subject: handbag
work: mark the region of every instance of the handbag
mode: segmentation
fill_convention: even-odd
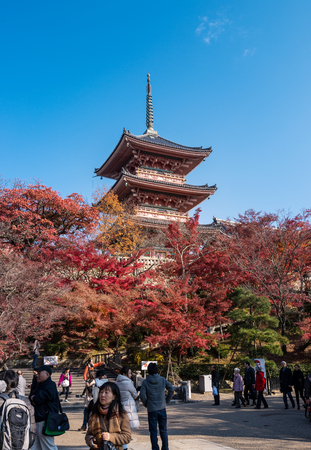
[[[66,414],[62,412],[62,410],[60,402],[59,403],[60,414],[49,411],[46,414],[45,422],[44,422],[43,426],[42,433],[47,436],[58,436],[64,434],[70,427],[68,418]]]
[[[103,441],[102,445],[101,446],[100,450],[118,450],[118,449],[112,442],[108,441]]]
[[[66,377],[62,382],[62,384],[61,382],[62,387],[69,387],[70,383],[68,379]]]

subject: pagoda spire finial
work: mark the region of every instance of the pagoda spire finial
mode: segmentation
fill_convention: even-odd
[[[147,93],[146,102],[146,124],[147,128],[146,133],[151,134],[157,134],[157,133],[153,128],[154,124],[153,119],[153,111],[152,92],[152,88],[150,82],[150,75],[148,72],[147,77],[147,84],[146,89]]]

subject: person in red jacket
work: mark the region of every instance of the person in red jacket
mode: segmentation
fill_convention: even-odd
[[[263,392],[265,388],[266,381],[261,366],[256,366],[255,370],[256,370],[255,390],[259,393],[258,394],[257,404],[255,408],[256,409],[260,409],[261,405],[261,402],[263,402],[264,408],[268,408],[268,405],[263,395]]]

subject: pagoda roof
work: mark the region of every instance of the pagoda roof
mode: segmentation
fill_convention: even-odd
[[[122,169],[121,175],[111,189],[121,198],[124,198],[131,194],[133,188],[137,188],[150,191],[158,192],[162,194],[167,194],[176,195],[184,197],[191,197],[192,204],[183,211],[186,212],[199,204],[215,192],[217,189],[216,185],[211,186],[205,185],[199,186],[187,184],[180,184],[140,177],[132,174],[125,169]]]
[[[192,161],[191,165],[187,164],[183,167],[183,174],[187,174],[193,170],[198,165],[212,152],[212,148],[192,147],[184,146],[173,142],[159,136],[156,132],[152,133],[148,132],[142,135],[134,135],[128,131],[124,130],[122,135],[117,145],[112,153],[100,168],[94,169],[97,176],[105,177],[114,179],[118,179],[119,176],[122,169],[133,156],[134,151],[140,150],[148,153],[157,154],[174,158],[180,158],[186,161]]]

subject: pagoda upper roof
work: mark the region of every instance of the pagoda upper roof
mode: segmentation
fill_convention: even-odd
[[[216,185],[211,186],[205,185],[199,186],[187,184],[180,184],[140,177],[132,174],[125,169],[122,169],[121,175],[111,189],[121,198],[125,198],[133,192],[132,189],[135,188],[163,193],[191,198],[191,206],[185,208],[185,212],[191,209],[199,204],[215,192],[217,189]]]
[[[183,175],[189,173],[207,157],[213,152],[211,147],[207,148],[199,147],[189,147],[178,144],[161,137],[156,132],[152,133],[148,132],[142,135],[134,135],[128,131],[124,130],[122,135],[115,149],[101,167],[94,170],[97,176],[105,177],[114,179],[118,179],[122,169],[133,156],[135,150],[175,158],[180,158],[186,160],[183,169]],[[185,164],[191,161],[191,164]]]

